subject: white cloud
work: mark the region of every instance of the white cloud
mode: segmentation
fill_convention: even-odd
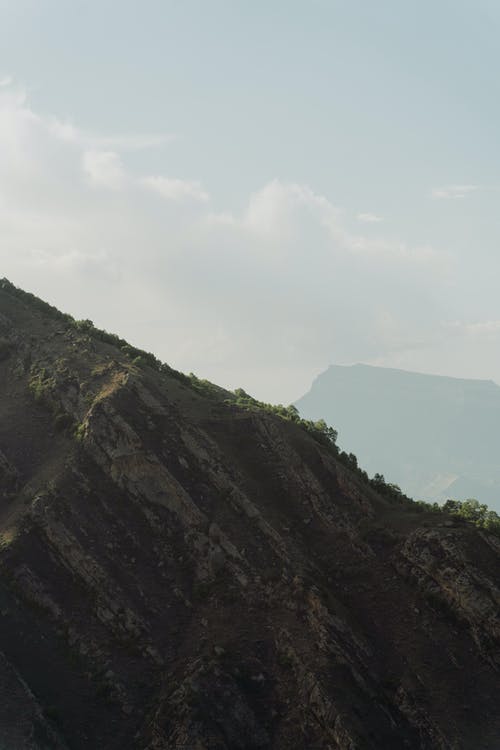
[[[120,156],[116,153],[112,151],[100,151],[91,150],[83,152],[82,163],[83,170],[92,186],[99,188],[104,188],[112,190],[119,190],[125,186],[126,182],[126,174]]]
[[[127,151],[134,138],[121,149],[92,142],[76,127],[38,114],[31,109],[24,93],[6,87],[0,90],[0,273],[79,317],[87,317],[143,346],[177,367],[234,387],[240,385],[266,399],[291,400],[307,388],[313,375],[331,361],[368,360],[401,350],[407,342],[433,341],[435,322],[440,319],[444,268],[442,258],[434,249],[351,233],[344,224],[342,211],[325,196],[304,185],[274,180],[252,192],[239,212],[216,206],[201,182],[133,172],[127,164]]]
[[[203,188],[199,181],[191,181],[160,176],[148,176],[140,179],[139,184],[145,188],[159,194],[162,198],[172,201],[180,201],[191,200],[203,203],[209,201],[209,195]]]
[[[379,223],[383,221],[382,217],[381,217],[373,213],[366,212],[368,213],[358,213],[356,217],[360,223]]]
[[[463,327],[465,332],[472,335],[478,335],[497,336],[500,332],[500,320],[488,320],[478,322],[465,324]]]
[[[50,118],[47,122],[48,129],[54,136],[62,140],[79,146],[86,149],[101,150],[135,151],[162,146],[174,140],[175,136],[168,133],[120,134],[105,135],[92,133],[79,128],[69,121],[64,121],[57,118]]]
[[[481,186],[472,184],[465,184],[459,185],[455,184],[442,187],[433,188],[431,192],[431,197],[436,200],[445,199],[463,199],[468,195],[479,190]]]
[[[216,213],[208,212],[205,218],[207,225],[216,226],[220,226],[231,227],[236,225],[236,221],[234,216],[229,212],[222,212]]]
[[[0,87],[7,87],[12,85],[13,81],[12,77],[7,75],[8,76],[1,76],[0,79]]]
[[[145,133],[143,134],[117,134],[109,136],[99,135],[101,136],[89,136],[90,142],[106,147],[114,148],[123,151],[134,151],[163,146],[175,140],[175,135],[167,133]]]
[[[312,222],[317,227],[332,227],[337,223],[338,210],[323,196],[317,194],[308,186],[295,183],[287,183],[275,179],[254,193],[250,196],[247,208],[241,220],[241,226],[265,238],[286,241],[302,233],[305,228],[304,224]]]

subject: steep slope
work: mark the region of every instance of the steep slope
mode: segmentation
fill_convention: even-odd
[[[320,748],[337,750],[423,748],[497,749],[500,745],[499,688],[499,540],[456,520],[382,498],[337,460],[336,454],[296,425],[269,414],[239,409],[215,389],[206,397],[173,371],[149,367],[124,347],[114,346],[4,284],[0,286],[0,637],[0,746],[14,750],[163,749],[181,747],[229,750]]]
[[[339,431],[342,448],[356,454],[361,463],[370,474],[381,471],[390,481],[398,483],[410,496],[431,500],[476,497],[500,512],[500,441],[498,427],[500,416],[500,387],[491,381],[469,380],[422,374],[365,365],[331,366],[315,380],[309,392],[295,404],[305,417],[316,419],[320,416],[333,422]]]

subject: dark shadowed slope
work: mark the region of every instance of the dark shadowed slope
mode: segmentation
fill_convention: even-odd
[[[400,484],[403,490],[412,496],[432,500],[441,500],[447,497],[476,497],[500,512],[500,387],[491,381],[457,379],[362,365],[332,366],[315,380],[309,392],[296,403],[301,413],[309,419],[321,416],[334,423],[339,431],[341,445],[344,449],[357,455],[361,464],[370,474],[381,472],[391,481]]]
[[[0,664],[0,746],[13,750],[163,750],[179,746],[232,750],[316,748],[398,750],[402,748],[496,750],[500,747],[499,686],[499,540],[446,515],[420,512],[410,503],[389,503],[338,462],[334,451],[291,422],[224,402],[225,392],[208,389],[204,396],[173,371],[146,366],[136,353],[113,345],[0,283]]]

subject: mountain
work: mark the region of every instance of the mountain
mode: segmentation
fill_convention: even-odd
[[[382,472],[388,481],[394,482],[411,496],[428,500],[474,497],[500,511],[500,387],[492,381],[458,379],[357,364],[353,366],[331,366],[315,380],[309,392],[295,403],[302,415],[312,419],[323,417],[334,424],[338,430],[342,447],[348,452],[353,452],[368,473]]]
[[[348,467],[322,429],[285,418],[260,407],[242,408],[231,393],[181,374],[86,321],[76,322],[4,280],[0,291],[0,747],[16,750],[162,750],[181,747],[229,750],[321,748],[338,750],[499,749],[500,539],[444,512],[432,512],[400,497],[377,493],[359,472]]]

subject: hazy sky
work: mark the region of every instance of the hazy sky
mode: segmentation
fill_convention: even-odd
[[[0,274],[65,310],[122,335],[176,367],[274,401],[290,402],[308,389],[313,377],[331,363],[367,362],[450,375],[500,379],[500,158],[500,3],[496,0],[197,0],[0,0]]]

